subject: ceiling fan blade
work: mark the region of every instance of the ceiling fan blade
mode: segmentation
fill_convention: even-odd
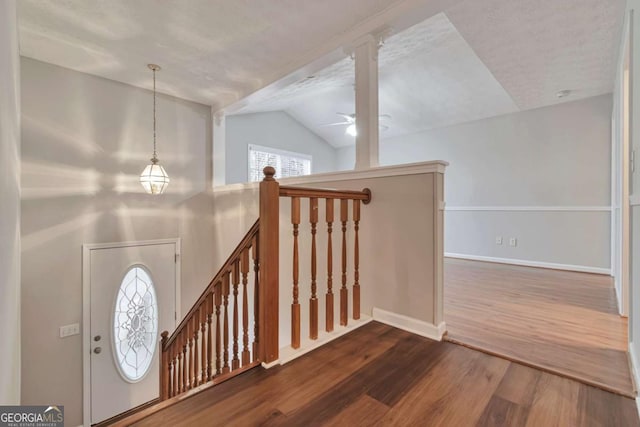
[[[348,125],[353,124],[350,122],[335,122],[337,123],[332,123],[320,125],[325,127],[329,126],[333,126]]]
[[[356,122],[355,121],[355,114],[347,114],[339,112],[336,113],[336,114],[343,117],[350,123]]]

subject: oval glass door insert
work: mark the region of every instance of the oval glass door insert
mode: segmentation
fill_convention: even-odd
[[[118,370],[124,379],[129,382],[136,382],[141,380],[146,374],[151,366],[158,342],[158,305],[154,285],[148,272],[141,266],[133,266],[126,273],[121,283],[116,297],[113,320],[113,340],[114,356]]]

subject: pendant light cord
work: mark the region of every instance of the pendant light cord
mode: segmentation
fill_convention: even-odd
[[[153,69],[153,143],[154,147],[153,152],[153,159],[156,163],[157,162],[156,137],[156,71],[157,70]]]

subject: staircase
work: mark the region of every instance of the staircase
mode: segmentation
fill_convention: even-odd
[[[318,285],[317,280],[318,258],[326,259],[327,276],[323,328],[327,333],[334,330],[333,244],[332,237],[334,220],[339,220],[341,227],[341,285],[338,291],[339,324],[347,327],[350,298],[347,277],[348,246],[347,227],[350,217],[353,222],[353,285],[351,289],[352,316],[355,321],[360,318],[359,249],[359,225],[361,214],[361,204],[369,204],[372,193],[367,189],[360,191],[348,191],[282,186],[274,179],[275,169],[266,166],[259,190],[260,202],[259,218],[240,242],[173,333],[163,332],[160,347],[160,408],[227,380],[260,364],[267,366],[279,363],[279,307],[281,284],[288,283],[288,279],[280,279],[280,198],[290,199],[291,211],[290,219],[293,237],[291,280],[291,317],[282,321],[291,324],[291,347],[298,350],[301,345],[301,311],[308,306],[308,336],[311,341],[318,340],[320,326]],[[307,199],[310,230],[310,281],[309,306],[300,302],[300,244],[301,202]],[[318,256],[317,243],[320,203],[323,198],[327,233],[326,246],[326,258]],[[335,215],[336,200],[340,215]]]

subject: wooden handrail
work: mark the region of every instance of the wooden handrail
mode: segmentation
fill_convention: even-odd
[[[327,260],[326,331],[333,330],[332,250],[331,235],[334,219],[334,200],[340,200],[340,221],[342,233],[342,286],[340,290],[340,324],[346,326],[348,314],[347,262],[347,243],[346,234],[350,203],[354,223],[355,241],[354,249],[353,318],[358,320],[360,308],[359,257],[359,237],[360,205],[371,202],[371,190],[354,191],[281,186],[274,178],[276,169],[268,166],[263,170],[265,177],[260,184],[259,217],[230,255],[170,336],[166,330],[161,334],[160,351],[160,400],[166,400],[187,393],[202,386],[239,373],[259,363],[271,364],[279,359],[279,255],[280,197],[290,197],[292,201],[292,222],[294,230],[292,329],[292,346],[300,346],[300,305],[298,295],[298,226],[300,222],[300,199],[308,199],[311,230],[311,266],[309,310],[309,339],[318,339],[318,260],[316,235],[318,231],[320,201],[325,203],[328,238]],[[253,342],[249,351],[250,309],[253,313]],[[251,299],[248,290],[252,273],[254,285]]]
[[[249,306],[246,288],[248,281],[248,260],[250,251],[254,256],[254,260],[258,260],[260,226],[261,222],[257,220],[234,250],[169,338],[167,331],[162,332],[160,346],[160,400],[165,400],[188,392],[202,385],[217,380],[222,375],[237,375],[249,366],[254,366],[262,361],[262,355],[255,350],[259,343],[260,337],[254,337],[254,351],[252,355],[248,351],[248,333],[242,337],[245,351],[241,362],[239,358],[239,332],[241,315],[243,332],[249,330]],[[241,268],[243,276],[243,294],[242,315],[238,305]],[[259,264],[255,264],[256,288],[260,289]],[[213,346],[212,320],[215,314],[215,354]],[[221,308],[224,313],[224,323],[221,330],[220,318]],[[252,305],[256,308],[258,299],[254,294]],[[233,350],[233,358],[229,364],[229,350]],[[225,347],[221,350],[221,331]],[[219,366],[221,358],[224,362],[224,367]],[[258,319],[253,319],[256,329]],[[213,364],[215,358],[215,373]]]
[[[288,186],[279,186],[279,193],[281,197],[291,197],[331,199],[354,200],[361,200],[365,205],[371,202],[371,193],[370,189],[366,188],[361,191],[339,190],[316,188],[311,188]]]
[[[225,272],[231,271],[234,261],[238,259],[243,251],[248,246],[250,246],[256,234],[259,232],[260,220],[258,219],[237,246],[202,293],[198,299],[187,314],[176,328],[170,337],[166,341],[164,348],[166,348],[174,342],[180,331],[185,328],[189,321],[206,299],[208,294],[214,291],[216,284],[220,282]]]

